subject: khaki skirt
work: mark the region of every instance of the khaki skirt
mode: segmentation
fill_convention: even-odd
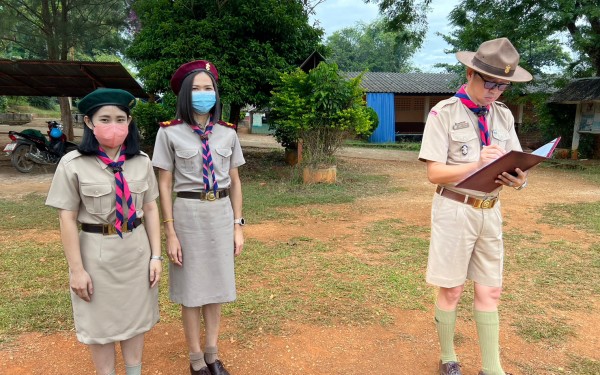
[[[71,290],[71,296],[77,337],[80,342],[87,344],[103,344],[130,339],[151,329],[159,321],[158,294],[158,287],[150,288],[149,275],[149,264],[151,253],[150,245],[145,229],[142,224],[132,232],[123,233],[123,240],[117,235],[105,235],[80,231],[80,242],[83,265],[92,280],[94,291],[90,302],[84,301]]]
[[[173,302],[189,307],[196,307],[208,304],[232,302],[236,299],[234,264],[233,212],[230,199],[228,197],[212,201],[207,201],[196,199],[177,198],[173,204],[174,227],[182,249],[183,266],[169,264],[169,276],[170,298]]]

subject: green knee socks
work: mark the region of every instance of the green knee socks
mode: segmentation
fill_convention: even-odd
[[[498,311],[489,312],[485,312],[474,310],[474,317],[476,324],[482,358],[482,367],[486,375],[506,375],[500,363],[499,346],[499,320]]]
[[[126,370],[126,375],[141,375],[142,368],[142,364],[140,363],[141,364],[130,366],[131,365],[127,365],[125,366]]]
[[[453,362],[458,362],[458,360],[454,348],[454,336],[456,317],[456,310],[450,311],[446,311],[439,309],[437,305],[435,307],[435,320],[440,344],[441,350],[441,359],[442,363]]]

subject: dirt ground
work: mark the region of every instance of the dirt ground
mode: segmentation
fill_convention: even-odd
[[[288,323],[283,336],[258,334],[249,346],[223,339],[219,345],[220,355],[232,375],[361,374],[436,374],[439,351],[432,312],[434,289],[430,311],[409,311],[398,309],[390,313],[396,317],[392,325],[384,327],[377,325],[358,327],[341,326],[325,327]],[[353,229],[361,223],[393,218],[424,226],[429,224],[431,198],[434,188],[426,179],[424,165],[416,160],[416,153],[383,150],[372,152],[360,149],[342,151],[345,158],[352,162],[367,164],[377,172],[390,175],[393,185],[407,189],[395,194],[363,198],[352,204],[319,206],[319,210],[338,214],[345,219],[322,222],[318,217],[306,222],[266,222],[245,227],[246,238],[267,242],[282,241],[310,233],[311,237],[326,240],[339,237],[349,244],[347,251],[361,252],[350,245],[362,235]],[[540,233],[549,240],[581,241],[585,234],[588,241],[599,241],[600,237],[569,228],[562,229],[539,223],[540,215],[538,208],[553,203],[595,202],[600,198],[600,187],[576,177],[565,184],[565,172],[549,169],[539,169],[530,175],[528,188],[521,192],[507,191],[502,194],[506,231],[517,228],[525,234]],[[20,335],[15,344],[0,350],[0,374],[9,375],[36,374],[94,374],[87,348],[76,340],[74,331],[49,335],[34,333]],[[576,311],[563,317],[577,327],[575,337],[565,338],[565,343],[552,348],[526,343],[501,316],[501,337],[502,357],[506,370],[520,375],[515,362],[527,363],[539,374],[554,374],[541,369],[552,363],[559,367],[568,363],[567,352],[600,361],[600,328],[599,301],[592,315]],[[161,323],[147,334],[144,355],[144,374],[189,374],[186,348],[181,323]],[[6,157],[0,155],[0,197],[18,196],[30,192],[46,193],[52,177],[53,168],[26,175],[20,174],[11,168]],[[462,362],[464,375],[477,375],[480,359],[474,322],[458,322],[457,329],[463,338],[457,350]],[[257,138],[241,135],[243,147],[256,146]],[[222,321],[222,333],[228,337],[229,323],[227,318]],[[297,207],[299,213],[310,208]],[[124,374],[121,366],[117,374]],[[509,273],[505,282],[511,282]],[[366,211],[377,215],[364,215]]]

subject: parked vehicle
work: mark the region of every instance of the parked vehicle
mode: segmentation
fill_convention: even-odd
[[[53,165],[58,163],[60,159],[64,154],[73,150],[77,149],[78,145],[72,142],[68,141],[62,131],[63,125],[53,120],[48,122],[48,139],[38,129],[26,129],[21,132],[9,131],[9,138],[13,141],[4,147],[4,151],[11,156],[11,163],[19,172],[26,173],[30,172],[33,168],[35,164],[46,165]]]

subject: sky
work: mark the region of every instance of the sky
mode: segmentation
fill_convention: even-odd
[[[431,0],[431,10],[428,15],[428,29],[427,36],[422,47],[413,57],[412,64],[418,67],[425,72],[438,72],[441,70],[432,66],[438,63],[449,63],[453,64],[457,61],[453,54],[446,54],[443,50],[451,47],[439,36],[435,35],[436,31],[446,35],[451,29],[448,23],[447,17],[451,10],[458,4],[460,0]],[[319,27],[323,28],[325,32],[325,38],[338,30],[349,27],[354,27],[359,22],[370,23],[378,17],[378,6],[373,4],[366,4],[361,0],[327,0],[315,8],[316,15],[311,16],[311,21],[317,22]]]

